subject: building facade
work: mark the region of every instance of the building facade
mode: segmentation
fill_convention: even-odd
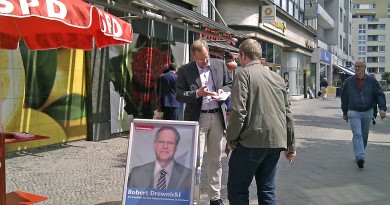
[[[266,60],[267,66],[289,81],[289,85],[290,95],[292,99],[298,99],[303,98],[309,79],[307,74],[310,74],[310,66],[312,53],[316,45],[315,40],[317,33],[314,29],[304,24],[304,1],[286,1],[282,0],[278,1],[272,1],[264,0],[260,1],[246,0],[235,1],[227,0],[216,0],[216,6],[224,20],[228,26],[245,34],[249,37],[256,39],[262,44],[263,56]]]
[[[307,24],[312,27],[318,30],[317,48],[315,50],[312,59],[312,68],[316,68],[318,70],[316,78],[316,92],[319,88],[319,84],[322,79],[326,79],[330,85],[337,87],[341,86],[343,80],[354,72],[347,69],[351,63],[354,60],[352,56],[353,51],[352,46],[352,16],[351,12],[352,4],[351,0],[323,0],[313,1],[305,0],[305,11],[308,12],[317,13],[317,16],[313,15],[306,15]]]
[[[390,42],[385,38],[390,38],[387,31],[390,27],[390,0],[372,1],[374,0],[353,0],[353,10],[352,8],[353,20],[352,28],[353,36],[353,50],[355,51],[354,56],[358,59],[363,60],[367,62],[367,72],[374,74],[377,79],[381,79],[381,74],[384,72],[390,72],[390,66],[387,65],[390,61]]]

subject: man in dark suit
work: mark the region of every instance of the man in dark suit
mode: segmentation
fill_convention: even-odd
[[[192,170],[180,164],[174,160],[174,155],[177,150],[180,139],[180,135],[174,127],[164,126],[157,131],[154,143],[154,148],[156,156],[156,161],[152,162],[133,168],[130,173],[127,186],[137,188],[165,189],[172,190],[182,190],[189,191],[191,190]]]
[[[180,104],[177,100],[176,97],[176,88],[177,76],[175,72],[176,72],[176,65],[175,63],[171,63],[170,65],[169,63],[169,71],[161,75],[162,76],[158,79],[157,90],[159,93],[159,105],[161,108],[162,113],[163,111],[163,119],[166,120],[178,120]]]
[[[177,99],[181,102],[186,103],[184,116],[184,120],[191,121],[199,121],[200,128],[199,137],[200,166],[202,163],[203,153],[207,142],[208,166],[209,197],[211,205],[218,205],[223,204],[220,198],[222,168],[221,164],[223,136],[223,132],[226,127],[226,104],[220,101],[216,101],[211,97],[221,93],[230,91],[231,83],[231,79],[227,71],[226,64],[221,60],[209,58],[209,51],[207,43],[203,40],[197,40],[191,46],[191,52],[193,57],[193,61],[183,66],[179,69],[178,80],[176,86]]]

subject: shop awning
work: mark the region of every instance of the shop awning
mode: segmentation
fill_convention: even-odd
[[[223,51],[228,51],[238,53],[239,51],[239,49],[229,44],[222,42],[214,41],[206,39],[206,41],[209,47],[214,47],[218,49],[225,50]]]
[[[225,34],[229,34],[235,37],[245,37],[245,35],[240,32],[239,32],[224,25],[204,16],[201,14],[196,12],[168,2],[165,0],[144,0],[147,2],[157,7],[162,10],[163,10],[165,16],[166,15],[175,18],[181,18],[185,20],[187,20],[199,26],[219,31]]]
[[[355,75],[355,72],[350,68],[342,66],[336,65],[334,65],[334,67],[344,72],[345,73],[349,74],[350,75]]]

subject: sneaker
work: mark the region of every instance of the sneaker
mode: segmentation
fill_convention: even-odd
[[[362,159],[358,159],[357,162],[356,162],[359,168],[364,168],[364,162],[366,162]]]

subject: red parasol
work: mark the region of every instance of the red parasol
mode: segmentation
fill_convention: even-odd
[[[124,44],[131,43],[132,39],[132,28],[130,24],[94,6],[80,0],[1,0],[0,5],[0,49],[16,49],[21,37],[30,49],[35,50],[42,50],[62,47],[89,50],[93,48],[93,39],[99,48],[116,44]]]

